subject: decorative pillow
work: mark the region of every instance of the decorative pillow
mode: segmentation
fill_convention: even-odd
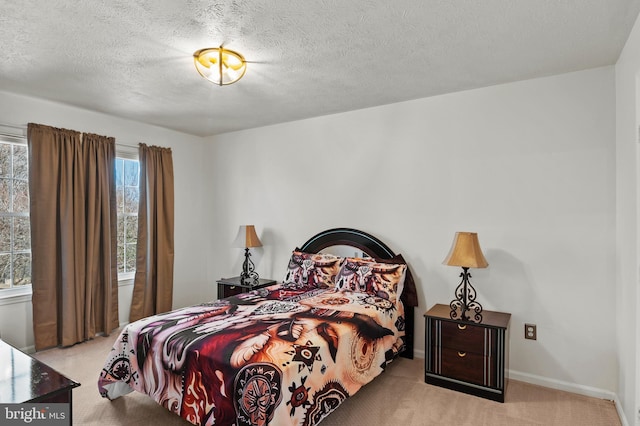
[[[369,258],[345,258],[336,277],[336,289],[342,291],[347,290],[351,291],[364,292],[383,298],[395,303],[403,290],[406,271],[407,267],[406,264],[399,264],[381,263]]]
[[[340,267],[342,258],[331,254],[324,254],[306,253],[299,251],[293,251],[283,283],[300,287],[323,288],[333,288],[335,285],[335,279]]]
[[[414,278],[408,264],[407,266],[403,290],[398,292],[401,296],[402,301],[405,306],[415,307],[418,306],[418,296]],[[401,254],[396,254],[394,257],[389,259],[375,258],[375,262],[398,264],[407,264],[407,263]]]

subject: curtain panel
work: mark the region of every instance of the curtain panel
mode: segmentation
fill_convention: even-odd
[[[118,327],[118,295],[116,253],[116,214],[114,169],[116,141],[112,138],[30,123],[28,129],[30,215],[32,255],[33,319],[36,350],[57,346],[69,346],[93,337],[99,332],[108,333]]]
[[[138,230],[135,277],[130,314],[130,322],[152,315],[172,310],[174,254],[174,175],[171,149],[140,144],[139,151],[140,176],[139,185],[140,190],[138,218]]]

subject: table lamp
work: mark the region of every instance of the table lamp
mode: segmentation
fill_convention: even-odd
[[[476,300],[476,292],[469,280],[472,275],[468,272],[469,268],[486,268],[488,264],[481,250],[478,239],[477,233],[465,232],[456,232],[453,243],[449,253],[443,263],[449,266],[460,266],[463,270],[460,276],[462,280],[455,291],[456,298],[450,302],[451,311],[449,316],[453,319],[460,319],[464,321],[482,322],[482,306]],[[467,311],[474,311],[473,320],[467,315]]]
[[[240,225],[235,241],[234,239],[233,247],[241,247],[245,249],[245,259],[242,266],[242,271],[240,277],[241,284],[250,286],[258,284],[259,276],[257,272],[255,272],[255,266],[249,257],[251,257],[250,248],[263,246],[255,231],[254,225]]]

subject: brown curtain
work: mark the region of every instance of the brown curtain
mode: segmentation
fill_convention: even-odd
[[[92,338],[99,332],[108,333],[118,326],[118,296],[116,256],[116,217],[114,169],[115,159],[115,139],[87,134],[35,124],[28,124],[30,213],[32,254],[33,318],[36,350],[62,345],[67,346]]]
[[[170,149],[140,144],[139,152],[140,174],[140,202],[138,214],[138,228],[136,269],[130,315],[130,321],[171,310],[173,294],[174,234],[174,194],[172,153]]]

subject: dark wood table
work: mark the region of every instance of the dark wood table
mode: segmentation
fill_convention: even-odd
[[[0,403],[68,403],[71,413],[72,395],[72,389],[81,385],[80,383],[66,377],[47,365],[1,340],[0,341]]]
[[[264,287],[276,284],[276,281],[272,279],[267,279],[259,278],[259,280],[251,285],[245,284],[242,283],[240,277],[222,278],[217,281],[218,287],[218,298],[221,299]]]
[[[482,321],[478,323],[451,319],[450,315],[451,309],[449,305],[435,304],[425,315],[425,382],[497,401],[504,402],[509,365],[509,325],[511,314],[482,310]]]

